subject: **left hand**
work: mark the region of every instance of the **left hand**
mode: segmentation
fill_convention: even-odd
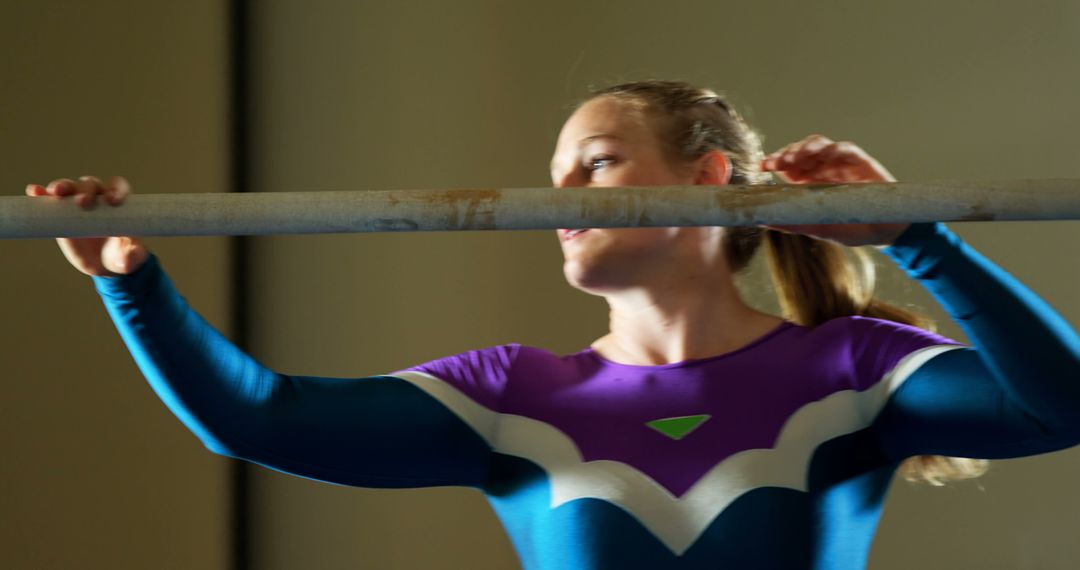
[[[896,182],[895,178],[875,159],[858,146],[850,142],[836,142],[822,135],[812,135],[802,140],[791,144],[767,156],[761,163],[761,170],[775,172],[785,181],[792,184]],[[890,245],[911,224],[905,223],[891,224],[841,224],[765,226],[782,232],[805,234],[816,238],[832,240],[848,246],[873,245],[881,247]]]

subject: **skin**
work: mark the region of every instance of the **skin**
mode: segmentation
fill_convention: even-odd
[[[86,275],[111,277],[133,272],[148,259],[149,253],[139,240],[128,237],[109,237],[105,238],[59,238],[57,242],[63,254],[75,268]],[[100,196],[109,206],[120,206],[131,192],[129,181],[121,177],[111,177],[104,183],[96,177],[82,176],[77,181],[69,179],[57,179],[44,186],[30,183],[26,188],[26,195],[57,200],[73,200],[82,208],[88,210],[95,208]]]
[[[721,248],[723,227],[592,229],[568,239],[567,230],[558,231],[564,258],[564,273],[571,286],[605,298],[610,306],[610,331],[591,345],[603,357],[626,364],[659,365],[729,353],[765,335],[784,321],[779,317],[754,310],[739,297]],[[603,97],[586,102],[567,120],[559,136],[550,169],[555,187],[686,185],[722,185],[730,182],[731,163],[723,153],[714,151],[689,164],[673,164],[664,154],[647,118],[619,100]],[[881,164],[851,142],[835,142],[822,135],[813,135],[766,156],[760,168],[774,172],[788,183],[872,182],[895,180]],[[91,276],[116,276],[134,272],[150,257],[147,248],[137,239],[129,237],[57,239],[63,254],[77,270]],[[29,184],[25,194],[43,199],[73,200],[84,209],[93,209],[101,198],[108,206],[121,206],[131,191],[130,184],[120,176],[103,181],[90,175],[75,180],[58,178],[47,185]],[[888,246],[908,224],[879,224],[875,225],[823,225],[770,227],[853,245]]]
[[[779,317],[754,310],[740,298],[720,245],[724,227],[680,228],[592,229],[568,239],[565,229],[558,232],[564,256],[564,273],[571,286],[605,298],[610,306],[610,332],[593,342],[592,348],[603,357],[626,364],[655,365],[708,357],[731,352],[765,335],[784,321]],[[723,184],[730,182],[730,162],[722,153],[714,151],[689,164],[671,164],[645,115],[620,100],[603,96],[586,102],[568,120],[561,131],[553,157],[551,173],[555,187],[629,186]],[[892,181],[892,176],[876,161],[852,143],[837,143],[817,134],[767,156],[761,166],[791,183]],[[803,233],[852,245],[887,245],[907,227],[906,223],[879,225],[834,225],[773,227],[782,231]]]

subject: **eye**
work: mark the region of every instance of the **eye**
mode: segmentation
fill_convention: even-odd
[[[589,159],[587,163],[587,169],[590,171],[595,171],[601,169],[614,163],[615,159],[613,156],[607,155],[599,155]]]

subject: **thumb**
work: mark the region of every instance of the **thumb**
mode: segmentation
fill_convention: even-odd
[[[126,275],[134,272],[145,263],[149,256],[149,252],[138,239],[127,237],[115,237],[109,239],[104,246],[102,252],[102,264],[105,269],[116,274]]]

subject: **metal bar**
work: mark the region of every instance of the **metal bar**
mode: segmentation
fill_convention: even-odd
[[[88,211],[78,208],[71,199],[0,197],[0,239],[119,235],[152,236],[247,235],[413,231],[504,230],[569,228],[780,225],[789,224],[1080,219],[1080,180],[1067,179],[986,182],[916,182],[819,185],[723,186],[677,186],[671,187],[402,190],[134,195],[121,207],[100,206]]]

